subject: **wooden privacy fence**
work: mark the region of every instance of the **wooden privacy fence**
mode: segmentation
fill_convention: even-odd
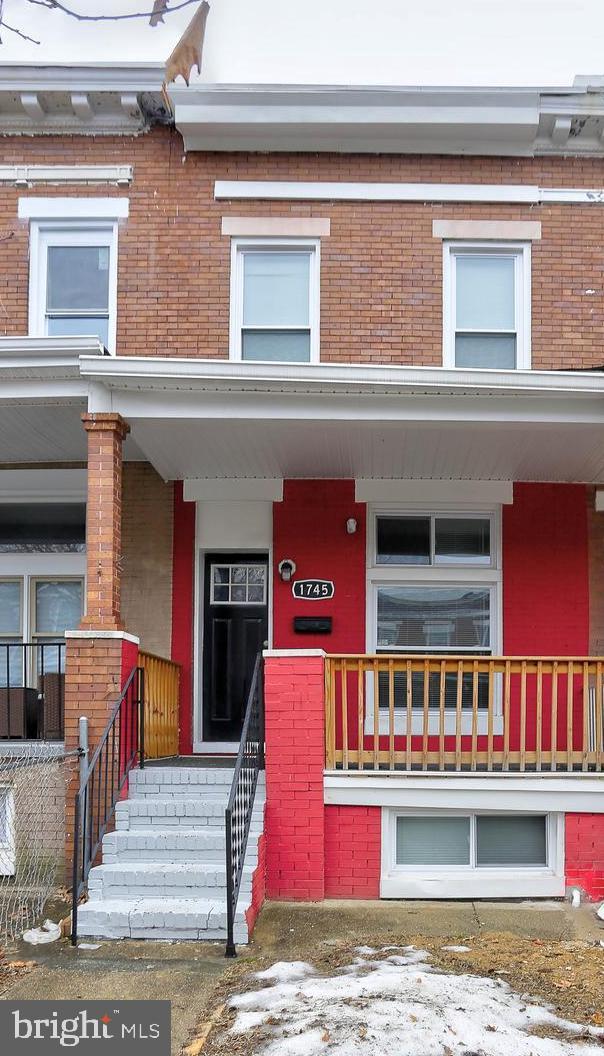
[[[604,763],[603,660],[598,658],[494,657],[483,655],[384,655],[328,656],[325,665],[326,733],[326,769],[351,770],[548,772],[601,771]]]
[[[144,669],[144,689],[145,757],[151,759],[168,757],[178,755],[179,747],[179,709],[180,665],[166,659],[141,650],[139,654],[139,665]]]

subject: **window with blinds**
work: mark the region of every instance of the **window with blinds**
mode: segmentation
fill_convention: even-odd
[[[444,868],[450,866],[476,868],[531,868],[548,867],[547,815],[474,815],[465,816],[397,816],[396,821],[396,842],[395,861],[398,866]]]

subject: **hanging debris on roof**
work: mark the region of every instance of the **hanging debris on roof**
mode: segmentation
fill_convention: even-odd
[[[186,84],[189,85],[191,73],[195,66],[200,74],[201,69],[202,54],[206,23],[210,7],[208,0],[203,0],[185,31],[173,50],[166,63],[165,83],[168,84],[175,80],[178,76],[182,76]]]
[[[167,11],[168,0],[154,0],[152,12],[150,17],[149,24],[152,27],[164,22],[163,16]]]

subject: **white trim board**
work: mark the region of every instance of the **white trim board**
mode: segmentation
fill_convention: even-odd
[[[252,217],[222,217],[221,232],[223,236],[258,237],[328,237],[330,233],[330,218],[294,217]]]
[[[87,472],[86,468],[62,469],[16,469],[0,470],[0,503],[22,502],[35,503],[62,502],[87,502]]]
[[[133,179],[133,165],[74,165],[70,166],[54,165],[0,165],[0,183],[11,183],[18,187],[26,187],[41,183],[61,184],[59,183],[80,184],[107,183],[119,186],[129,186]]]
[[[484,810],[494,813],[577,812],[604,814],[601,775],[592,774],[565,776],[546,773],[518,775],[498,774],[385,774],[326,772],[324,776],[324,801],[326,805],[355,805],[393,807],[402,809],[452,812]]]
[[[215,199],[298,200],[454,202],[477,202],[525,204],[531,205],[557,203],[574,204],[604,204],[604,188],[541,188],[535,185],[475,184],[329,182],[216,180],[214,190]]]
[[[56,197],[52,198],[38,197],[20,197],[18,203],[18,219],[62,220],[81,219],[89,221],[99,219],[115,220],[128,218],[129,212],[129,197]]]

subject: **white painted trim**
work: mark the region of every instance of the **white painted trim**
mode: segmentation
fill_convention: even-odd
[[[540,240],[542,236],[542,226],[540,221],[474,220],[450,220],[434,219],[432,226],[432,233],[434,238],[443,239],[481,239],[502,241],[508,239],[513,241],[524,240]]]
[[[183,493],[184,501],[260,501],[281,502],[283,498],[283,478],[207,478],[196,478],[184,480]]]
[[[79,630],[65,631],[65,639],[120,639],[131,642],[136,645],[140,645],[140,638],[127,632],[118,630]]]
[[[404,183],[334,182],[217,180],[214,187],[214,199],[298,200],[455,202],[474,202],[531,204],[554,203],[604,204],[604,188],[589,189],[573,188],[541,188],[535,185],[489,184]]]
[[[74,219],[93,220],[100,219],[111,220],[126,219],[129,214],[129,198],[123,197],[61,197],[46,198],[40,197],[20,197],[18,203],[18,219],[57,220],[67,220]]]
[[[8,782],[8,774],[6,784],[0,784],[0,809],[4,816],[2,827],[6,833],[6,840],[0,844],[0,876],[14,876],[16,871],[16,839],[15,826],[16,820],[14,800],[14,791]]]
[[[288,658],[308,657],[325,658],[327,654],[324,650],[318,649],[268,649],[263,651],[263,656],[265,659],[280,658]]]
[[[531,366],[531,244],[507,242],[497,244],[486,242],[444,242],[443,243],[443,367],[457,370],[455,359],[456,313],[456,263],[459,256],[479,254],[510,256],[514,261],[514,298],[516,346],[516,370],[529,370]]]
[[[65,219],[61,220],[41,219],[33,220],[30,227],[29,315],[29,333],[44,338],[47,324],[46,293],[48,278],[48,249],[54,245],[83,246],[97,243],[107,248],[109,253],[108,302],[107,308],[108,324],[107,350],[114,355],[116,348],[117,322],[118,237],[118,224],[116,220],[100,220],[95,218],[83,220]]]
[[[395,862],[396,834],[396,817],[404,814],[427,816],[440,812],[410,810],[406,808],[382,809],[380,898],[498,898],[559,897],[565,892],[564,814],[544,810],[543,805],[538,813],[546,815],[547,865],[540,867],[478,867],[473,865],[432,867],[428,866],[401,866]],[[450,813],[475,816],[480,810],[463,811],[459,810]],[[472,820],[472,854],[474,854],[475,824]],[[515,811],[497,813],[518,813]]]
[[[265,238],[260,240],[251,238],[233,238],[231,242],[230,303],[229,340],[229,356],[232,361],[242,363],[243,300],[244,296],[244,256],[246,251],[266,251],[281,250],[293,252],[306,252],[310,255],[309,268],[309,329],[310,333],[309,364],[318,364],[320,360],[320,239],[289,238]]]
[[[594,507],[596,512],[604,512],[604,488],[597,488],[595,492],[595,498]]]
[[[355,483],[355,501],[360,502],[412,503],[425,504],[437,503],[441,506],[446,503],[458,508],[470,505],[484,504],[490,506],[513,503],[513,481],[491,481],[419,479],[403,479],[391,480],[371,478],[356,478]]]
[[[133,179],[133,165],[73,165],[69,166],[53,165],[0,165],[0,183],[11,183],[18,187],[32,186],[39,183],[62,184],[60,183],[79,184],[108,183],[120,186],[129,186]]]
[[[349,805],[386,806],[416,810],[461,811],[482,810],[494,813],[549,811],[589,813],[604,813],[601,776],[593,774],[528,773],[524,774],[484,773],[386,773],[326,771],[324,775],[324,802],[329,805]]]
[[[60,502],[87,502],[87,469],[22,469],[17,467],[9,470],[0,470],[0,503],[20,502],[37,503]]]
[[[221,232],[223,236],[264,237],[330,237],[330,218],[294,217],[229,217],[222,217]]]

